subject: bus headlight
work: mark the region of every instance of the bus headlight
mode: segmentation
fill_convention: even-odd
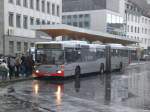
[[[37,73],[39,73],[39,70],[34,71]]]
[[[63,72],[59,70],[59,71],[56,72],[59,74],[61,74]]]

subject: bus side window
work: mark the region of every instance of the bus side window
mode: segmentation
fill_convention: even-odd
[[[97,50],[96,55],[96,57],[97,59],[105,57],[105,53],[104,50],[100,49],[101,50]]]
[[[72,61],[72,51],[73,49],[66,48],[65,51],[65,56],[67,63],[73,62]]]
[[[72,48],[69,48],[65,49],[65,56],[67,63],[76,62],[78,62],[82,60],[81,58],[81,54],[80,50],[75,50]]]
[[[75,51],[74,51],[73,55],[74,53],[73,57],[75,62],[79,62],[82,61],[81,55],[81,51],[79,50]]]

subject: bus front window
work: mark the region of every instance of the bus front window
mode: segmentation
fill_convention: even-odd
[[[47,64],[54,64],[59,65],[64,64],[64,54],[63,50],[54,50],[56,49],[52,50],[53,49],[49,50],[37,50],[36,60],[38,63]]]

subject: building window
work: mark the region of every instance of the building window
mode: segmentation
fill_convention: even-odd
[[[51,24],[50,21],[47,21],[47,24]]]
[[[58,4],[57,7],[57,16],[60,16],[60,8]]]
[[[77,22],[73,22],[73,26],[78,26]]]
[[[30,0],[30,8],[33,9],[34,9],[34,5],[32,4],[34,4],[34,0]]]
[[[86,14],[84,15],[85,21],[89,21],[90,17],[89,14]]]
[[[147,44],[147,39],[145,39],[145,44]]]
[[[84,22],[84,27],[89,29],[90,27],[90,26],[89,22],[85,21],[87,22]]]
[[[34,18],[32,16],[30,19],[30,25],[34,25]]]
[[[142,28],[142,33],[144,33],[144,28]]]
[[[73,22],[77,22],[77,15],[73,15]]]
[[[9,26],[13,27],[14,25],[14,14],[11,12],[9,12]]]
[[[112,15],[112,20],[111,21],[112,23],[116,23],[116,16],[114,15]]]
[[[30,47],[34,47],[34,43],[32,43],[31,42]]]
[[[45,25],[45,20],[42,20],[42,24]]]
[[[133,32],[133,26],[131,26],[131,32]]]
[[[14,54],[14,42],[13,41],[9,41],[9,52],[10,54]]]
[[[131,21],[133,21],[134,16],[132,14],[131,17]]]
[[[137,16],[135,16],[135,22],[139,22],[137,20]]]
[[[27,0],[23,0],[23,5],[24,7],[28,7],[28,1]]]
[[[145,27],[145,34],[147,34],[147,29]]]
[[[36,24],[39,25],[40,25],[40,19],[38,17],[36,20]]]
[[[23,28],[27,29],[28,27],[28,17],[27,16],[23,16]]]
[[[39,12],[40,8],[40,1],[38,0],[36,0],[36,10],[38,10]]]
[[[17,42],[17,51],[20,52],[21,50],[21,42]]]
[[[142,19],[142,23],[144,23],[144,16]]]
[[[140,28],[138,26],[138,33],[140,33]]]
[[[16,16],[16,27],[20,28],[21,26],[21,16],[22,15],[18,14]]]
[[[135,27],[135,33],[137,33],[137,27]]]
[[[28,48],[28,43],[26,42],[24,42],[24,52],[27,52]]]
[[[107,14],[107,23],[111,23],[112,17],[111,19],[111,14]]]
[[[13,3],[14,1],[13,0],[9,0],[9,3]]]
[[[52,4],[52,15],[55,15],[55,4]]]
[[[147,19],[145,19],[145,24],[147,24]]]
[[[34,25],[34,18],[32,16],[30,19],[30,25]]]
[[[47,2],[47,13],[50,14],[50,2]]]
[[[21,0],[16,0],[16,5],[22,6],[21,5]]]
[[[42,12],[45,12],[45,1],[43,0],[42,3]]]
[[[129,25],[127,27],[127,32],[130,32]]]
[[[81,27],[83,27],[83,22],[79,22],[79,27],[83,28]]]
[[[127,18],[129,22],[130,20],[130,14],[127,14]]]
[[[138,23],[140,23],[140,17],[138,17]]]

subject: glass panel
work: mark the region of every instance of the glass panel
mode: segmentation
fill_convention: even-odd
[[[107,23],[111,23],[112,21],[111,22],[112,17],[111,19],[111,14],[107,14]]]
[[[56,64],[60,65],[64,63],[64,52],[61,50],[57,50],[53,49],[49,50],[44,50],[40,49],[42,50],[37,50],[37,53],[36,60],[38,63],[47,64],[55,64],[58,65]]]

